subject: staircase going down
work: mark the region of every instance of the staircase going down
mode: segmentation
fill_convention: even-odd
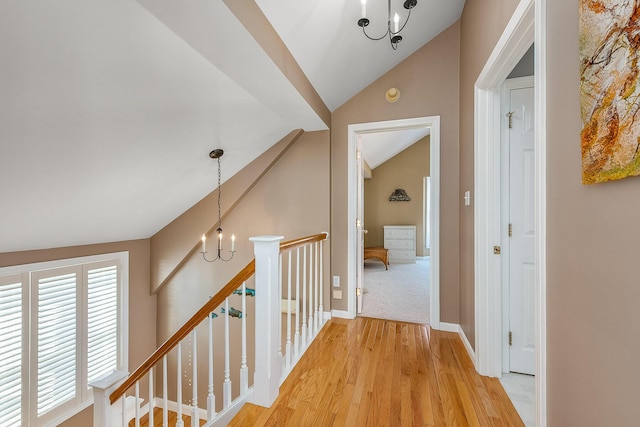
[[[255,259],[248,264],[131,374],[116,372],[93,383],[94,399],[94,427],[159,425],[164,426],[225,426],[247,401],[267,408],[276,400],[281,384],[325,325],[324,296],[323,246],[328,237],[327,232],[285,242],[278,236],[253,237]]]

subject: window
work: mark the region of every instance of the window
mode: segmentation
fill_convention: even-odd
[[[121,253],[0,269],[0,384],[0,426],[39,426],[56,425],[94,402],[89,383],[115,370],[127,370],[127,333],[128,253]]]

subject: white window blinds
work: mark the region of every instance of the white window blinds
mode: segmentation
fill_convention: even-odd
[[[36,308],[33,312],[34,318],[31,324],[36,326],[37,332],[31,336],[33,340],[32,349],[36,349],[37,371],[37,416],[40,417],[49,411],[77,397],[77,390],[76,383],[78,378],[77,355],[78,330],[79,326],[77,316],[79,292],[78,287],[78,272],[75,271],[63,274],[57,274],[47,277],[46,272],[36,274],[31,283],[36,294],[35,300]]]
[[[22,296],[23,290],[23,284],[19,275],[14,277],[0,278],[0,359],[0,397],[0,426],[12,426],[21,425],[22,415],[22,408],[21,403],[23,392],[22,382],[23,362],[22,358],[23,340],[23,300]]]
[[[57,425],[92,403],[92,393],[88,384],[116,370],[126,370],[127,314],[126,291],[127,252],[70,260],[66,260],[67,266],[59,267],[64,261],[23,266],[13,268],[10,276],[0,267],[0,426],[42,426]]]
[[[118,315],[118,270],[116,264],[104,267],[88,270],[88,304],[88,326],[87,357],[88,383],[110,373],[117,368],[118,356]]]

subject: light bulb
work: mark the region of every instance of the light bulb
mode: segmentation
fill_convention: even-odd
[[[394,19],[394,24],[395,28],[394,32],[396,33],[398,32],[399,24],[399,15],[396,13],[395,12]]]

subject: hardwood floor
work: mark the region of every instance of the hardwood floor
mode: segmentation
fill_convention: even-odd
[[[270,409],[246,404],[232,421],[230,426],[508,426],[524,426],[498,380],[478,375],[457,334],[435,331],[421,325],[366,318],[358,318],[354,320],[331,319],[280,389],[280,395]]]

